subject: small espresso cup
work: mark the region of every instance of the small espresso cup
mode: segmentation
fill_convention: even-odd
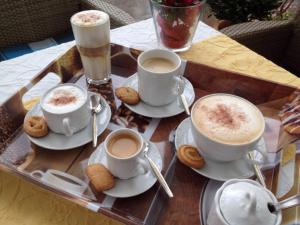
[[[124,128],[111,132],[106,138],[104,142],[104,147],[107,159],[107,166],[110,172],[116,177],[123,179],[128,179],[149,172],[148,168],[147,163],[143,157],[142,153],[144,146],[143,139],[141,135],[137,132],[133,130],[127,128]],[[119,157],[111,153],[109,149],[109,144],[112,139],[123,135],[129,135],[137,141],[138,145],[137,149],[134,154],[127,157]]]
[[[168,50],[160,49],[154,49],[143,52],[138,58],[138,91],[141,99],[147,104],[154,106],[160,106],[168,104],[174,101],[178,96],[183,89],[184,91],[184,81],[182,76],[182,69],[183,65],[180,57],[176,54]],[[167,72],[155,72],[151,71],[143,66],[143,62],[152,58],[162,58],[171,61],[175,66]]]
[[[265,148],[256,148],[257,144],[262,137],[264,132],[265,127],[265,123],[264,118],[262,114],[257,107],[247,100],[237,96],[228,94],[220,93],[205,96],[197,100],[194,104],[191,111],[191,131],[196,145],[200,154],[204,156],[207,159],[220,162],[228,162],[238,160],[243,158],[247,161],[252,164],[260,164],[264,162],[262,161],[251,160],[247,157],[247,153],[254,150],[258,151],[262,155],[264,160],[267,156],[267,152]],[[254,110],[256,114],[259,121],[260,127],[258,132],[253,138],[242,143],[236,143],[222,142],[213,138],[213,136],[206,133],[198,126],[195,120],[195,114],[199,114],[199,112],[196,112],[196,105],[200,102],[207,98],[214,97],[216,96],[227,97],[237,99],[237,101],[243,102],[246,107],[253,107],[250,109]],[[206,125],[211,129],[215,129],[210,126]],[[204,114],[208,115],[209,111]],[[203,123],[207,123],[205,120]],[[223,111],[222,107],[220,110]],[[235,115],[238,117],[239,115]]]
[[[89,107],[89,101],[88,94],[87,90],[86,90],[81,87],[77,85],[68,83],[69,84],[61,84],[50,89],[42,96],[40,105],[48,126],[53,132],[66,135],[67,136],[71,136],[75,133],[87,126],[90,120],[91,113]],[[77,97],[81,99],[72,108],[64,107],[59,108],[59,107],[52,106],[48,102],[49,100],[47,96],[57,89],[61,90],[65,89],[63,88],[77,90]]]

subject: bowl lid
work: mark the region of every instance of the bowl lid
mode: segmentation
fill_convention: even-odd
[[[275,225],[277,222],[278,216],[270,212],[267,206],[267,202],[274,202],[274,201],[271,195],[267,190],[260,186],[249,182],[242,182],[242,181],[227,185],[223,190],[220,196],[219,201],[220,210],[225,220],[231,225],[241,225],[239,224],[248,225],[258,224],[263,225]]]

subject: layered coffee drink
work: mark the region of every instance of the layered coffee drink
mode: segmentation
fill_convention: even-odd
[[[111,138],[108,143],[108,150],[112,155],[117,157],[120,158],[128,158],[134,155],[139,151],[140,147],[141,144],[140,144],[138,139],[133,135],[129,133],[121,133],[117,134],[112,137]]]
[[[94,10],[88,10],[74,14],[71,19],[71,22],[76,44],[81,57],[82,65],[83,63],[84,73],[87,78],[88,83],[99,84],[107,82],[109,80],[111,71],[110,52],[110,25],[109,16],[105,12]]]
[[[63,86],[59,86],[55,88],[48,93],[46,95],[43,99],[42,106],[43,104],[43,108],[49,112],[58,114],[71,112],[75,110],[81,106],[85,103],[86,99],[85,93],[79,88],[75,87],[77,86],[71,86],[65,85]]]
[[[176,68],[176,64],[172,62],[172,61],[165,58],[155,57],[153,58],[149,58],[145,60],[142,64],[143,68],[147,70],[154,73],[167,73],[175,69]]]
[[[241,145],[249,143],[261,136],[264,128],[264,119],[260,111],[251,103],[243,99],[236,96],[223,94],[216,94],[205,97],[197,101],[193,107],[192,114],[193,123],[198,131],[210,139],[222,143],[232,145]]]

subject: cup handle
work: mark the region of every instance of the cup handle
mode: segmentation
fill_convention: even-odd
[[[42,178],[44,176],[44,172],[40,170],[36,170],[30,173],[30,175],[34,177]]]
[[[73,132],[70,126],[70,122],[69,118],[64,118],[62,121],[64,132],[65,135],[68,136],[72,136],[73,134]]]
[[[252,150],[255,151],[259,152],[262,155],[263,159],[262,161],[254,160],[250,159],[247,155],[246,157],[246,161],[250,163],[250,164],[261,165],[266,161],[268,153],[267,152],[267,148],[264,148],[260,149],[256,149]]]
[[[182,76],[184,76],[186,68],[187,62],[187,60],[181,59],[181,64],[180,73],[178,73]]]
[[[146,161],[146,160],[140,158],[136,159],[138,160],[138,167],[137,169],[138,175],[142,175],[148,173],[149,171],[148,165]]]
[[[176,92],[176,95],[181,95],[184,91],[185,85],[185,81],[183,77],[184,76],[179,75],[181,76],[174,76],[174,80],[175,78],[178,84]]]

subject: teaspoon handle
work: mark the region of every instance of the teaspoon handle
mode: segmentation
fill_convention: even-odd
[[[147,156],[146,157],[153,171],[157,177],[160,183],[170,198],[174,197],[173,196],[173,194],[165,180],[161,173],[159,169],[156,165],[152,160],[152,159]]]
[[[285,209],[290,208],[294,206],[300,205],[300,194],[296,195],[282,201],[275,205],[276,211],[278,211],[282,209]]]
[[[92,127],[93,131],[93,147],[96,147],[97,145],[97,127],[96,118],[96,114],[94,111],[93,116],[93,129]]]

